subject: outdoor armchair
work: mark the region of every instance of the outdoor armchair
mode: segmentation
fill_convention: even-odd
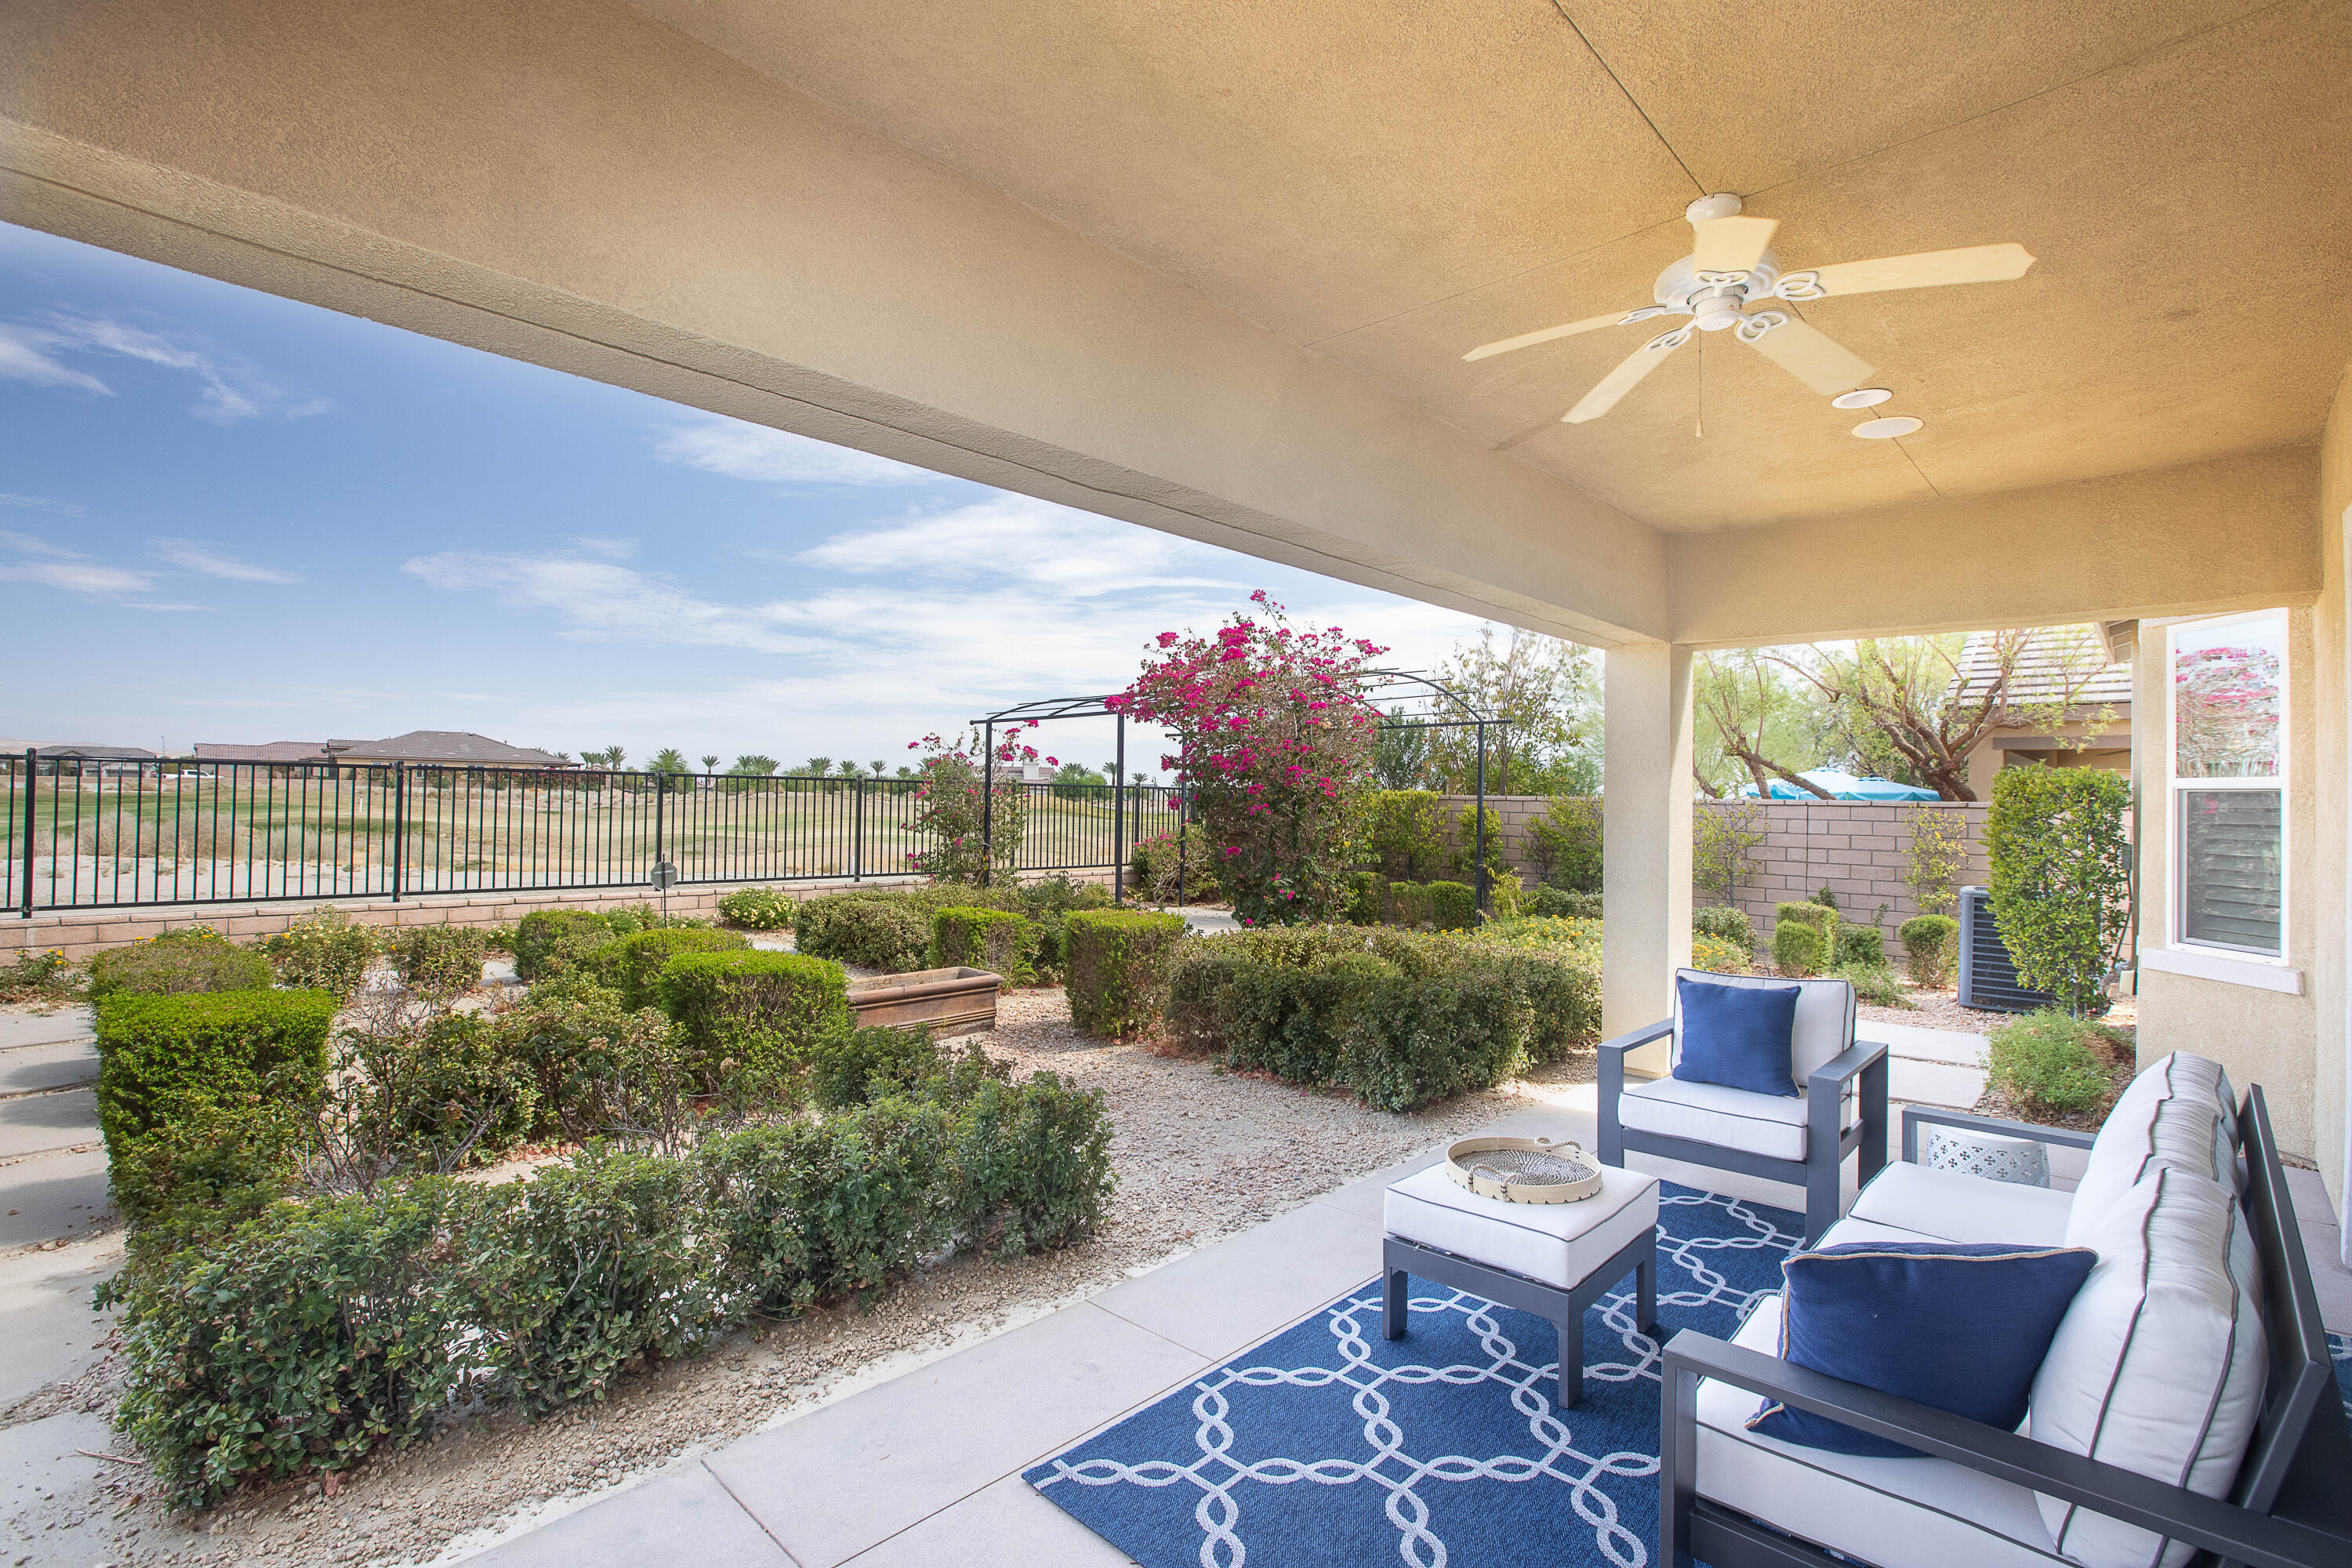
[[[1686,969],[1677,974],[1715,984],[1761,987],[1794,985],[1800,989],[1792,1044],[1792,1075],[1801,1090],[1791,1099],[1666,1077],[1628,1086],[1624,1061],[1631,1050],[1668,1039],[1671,1059],[1679,1059],[1678,1016],[1601,1044],[1599,1050],[1599,1144],[1602,1163],[1622,1167],[1628,1150],[1801,1185],[1806,1191],[1806,1243],[1811,1245],[1839,1216],[1843,1164],[1849,1154],[1858,1155],[1858,1181],[1866,1183],[1887,1163],[1887,1053],[1885,1045],[1855,1040],[1856,1003],[1853,986],[1842,978],[1790,981],[1765,977],[1724,975]]]

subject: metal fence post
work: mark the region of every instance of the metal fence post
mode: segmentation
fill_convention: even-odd
[[[1486,827],[1485,815],[1486,782],[1486,724],[1482,721],[1476,724],[1477,759],[1475,835],[1476,872],[1475,891],[1475,907],[1483,912],[1487,905],[1488,873],[1485,856]]]
[[[656,796],[656,808],[654,828],[654,862],[657,867],[665,858],[665,815],[668,779],[668,774],[656,773],[653,775]]]
[[[1176,889],[1178,908],[1181,909],[1186,903],[1185,876],[1188,855],[1188,844],[1189,800],[1181,784],[1174,795],[1179,818],[1179,857]]]
[[[853,881],[862,880],[862,859],[866,794],[865,779],[862,775],[853,780],[853,837],[850,858]]]
[[[1126,715],[1122,712],[1117,718],[1117,744],[1112,794],[1114,809],[1113,843],[1114,902],[1123,902],[1124,891],[1126,810],[1125,778],[1125,746]]]
[[[401,900],[404,862],[406,769],[404,763],[394,762],[394,784],[392,871],[392,897],[394,903]]]
[[[32,921],[34,912],[35,838],[37,816],[37,749],[27,748],[24,755],[23,784],[25,795],[21,862],[21,914],[26,921]]]
[[[990,886],[992,865],[992,836],[993,721],[985,722],[983,727],[982,779],[982,841],[983,859],[979,884],[984,888]]]

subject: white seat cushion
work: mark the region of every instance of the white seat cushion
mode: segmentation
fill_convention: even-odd
[[[2068,1226],[2074,1200],[2067,1193],[2000,1182],[1898,1161],[1887,1166],[1864,1188],[1851,1212],[1858,1218],[1914,1232],[1928,1238],[1960,1243],[2002,1242],[2048,1246],[2069,1244]]]
[[[1969,1568],[2051,1568],[2059,1563],[2032,1491],[1943,1460],[1851,1456],[1797,1446],[1746,1430],[1745,1422],[1765,1404],[1760,1396],[1713,1380],[1700,1382],[1696,1404],[1698,1425],[1697,1490],[1699,1495],[1817,1543],[1872,1563],[1886,1564],[1965,1564]],[[1732,1342],[1771,1356],[1778,1353],[1782,1299],[1776,1295],[1763,1299]]]
[[[2236,1477],[2256,1420],[2267,1373],[2265,1331],[2252,1297],[2256,1256],[2235,1195],[2199,1173],[2158,1164],[2149,1176],[2110,1204],[2080,1242],[2097,1251],[2099,1261],[2065,1314],[2035,1379],[2026,1432],[2037,1440],[2213,1497],[2224,1495]],[[2040,1511],[2058,1548],[2089,1568],[2147,1568],[2159,1560],[2156,1535],[2045,1496]],[[2160,1555],[2165,1568],[2176,1568],[2191,1555],[2187,1544],[2173,1542]]]
[[[1637,1172],[1602,1166],[1602,1192],[1580,1202],[1549,1205],[1509,1203],[1472,1194],[1456,1184],[1440,1163],[1389,1186],[1384,1198],[1384,1226],[1388,1234],[1564,1289],[1582,1283],[1594,1270],[1643,1234],[1654,1235],[1658,1214],[1658,1178]]]
[[[1738,988],[1769,989],[1795,985],[1799,991],[1791,1033],[1791,1079],[1801,1091],[1810,1075],[1844,1052],[1853,1042],[1857,1005],[1852,983],[1840,979],[1790,980],[1769,976],[1728,975],[1690,969],[1678,970],[1677,977]],[[1677,984],[1675,1017],[1677,1057],[1681,1026],[1680,988]]]
[[[2086,1245],[2081,1236],[2100,1224],[2105,1209],[2159,1166],[2189,1172],[2237,1192],[2238,1160],[2233,1141],[2234,1123],[2221,1113],[2227,1083],[2217,1063],[2188,1053],[2172,1053],[2144,1069],[2124,1091],[2100,1129],[2074,1194],[2074,1216],[2067,1245]]]
[[[1803,1161],[1808,1145],[1808,1098],[1759,1094],[1721,1085],[1667,1078],[1628,1085],[1618,1103],[1619,1119],[1625,1127],[1790,1161]],[[1849,1104],[1847,1121],[1851,1125],[1853,1107]]]
[[[1815,1245],[1817,1249],[1853,1243],[1906,1243],[1938,1242],[1947,1238],[1859,1218],[1850,1214],[1830,1226]]]

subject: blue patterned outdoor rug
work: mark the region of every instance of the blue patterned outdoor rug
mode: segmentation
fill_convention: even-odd
[[[1631,1275],[1586,1313],[1584,1397],[1573,1410],[1555,1411],[1556,1331],[1547,1321],[1416,1279],[1409,1335],[1385,1341],[1378,1279],[1106,1431],[1024,1473],[1042,1494],[1148,1568],[1361,1568],[1390,1562],[1423,1568],[1647,1567],[1656,1552],[1661,1342],[1683,1327],[1728,1338],[1757,1298],[1780,1288],[1782,1259],[1801,1242],[1801,1215],[1664,1183],[1662,1186],[1658,1341],[1634,1331]]]

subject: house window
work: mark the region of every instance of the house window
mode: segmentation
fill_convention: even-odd
[[[2169,632],[2173,692],[2169,773],[2173,823],[2173,936],[2176,943],[2274,959],[2284,957],[2284,821],[2287,619],[2283,610],[2174,626]]]

